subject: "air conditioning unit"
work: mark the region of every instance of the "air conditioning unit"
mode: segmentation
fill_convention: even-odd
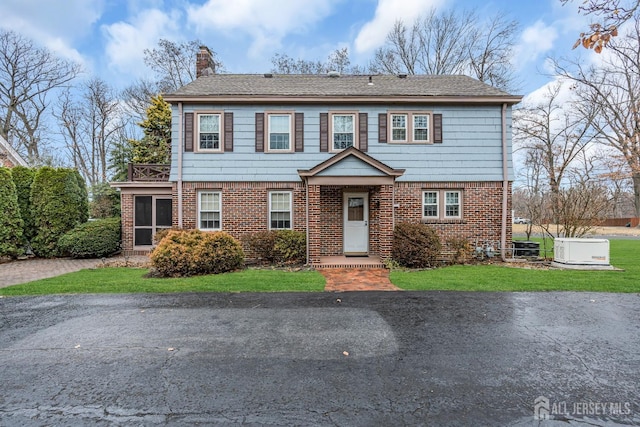
[[[608,266],[610,262],[609,253],[609,240],[605,239],[587,238],[556,238],[554,242],[554,261],[558,263],[572,265],[585,265]]]

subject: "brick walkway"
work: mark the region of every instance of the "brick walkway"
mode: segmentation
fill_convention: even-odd
[[[0,288],[46,278],[53,277],[83,269],[94,268],[99,265],[105,263],[109,265],[125,265],[127,262],[132,263],[140,263],[148,260],[148,257],[131,257],[126,259],[123,257],[112,257],[104,260],[100,259],[73,259],[69,258],[47,259],[31,259],[18,261],[14,261],[0,264]]]
[[[401,290],[391,283],[389,279],[389,270],[385,269],[344,269],[317,269],[326,279],[325,291],[336,291],[340,292],[347,291],[396,291]]]

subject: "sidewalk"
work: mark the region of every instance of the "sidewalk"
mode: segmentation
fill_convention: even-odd
[[[46,278],[53,277],[83,269],[95,268],[100,265],[105,263],[109,265],[116,264],[124,265],[127,261],[138,264],[148,261],[148,257],[142,256],[130,257],[127,259],[121,256],[103,259],[75,259],[67,258],[45,259],[32,259],[16,261],[0,264],[0,288]]]

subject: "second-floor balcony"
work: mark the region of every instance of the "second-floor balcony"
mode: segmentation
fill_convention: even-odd
[[[170,165],[164,164],[137,164],[129,163],[128,168],[128,181],[133,182],[165,182],[169,180],[170,170]]]

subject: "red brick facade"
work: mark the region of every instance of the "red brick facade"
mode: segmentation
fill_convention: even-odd
[[[277,190],[291,191],[293,195],[293,229],[304,232],[308,229],[309,259],[311,263],[319,262],[319,257],[341,255],[343,243],[343,196],[345,192],[367,192],[369,196],[369,253],[387,259],[391,254],[394,222],[425,222],[436,229],[443,243],[452,238],[463,238],[474,244],[492,245],[496,250],[500,247],[502,216],[502,182],[464,182],[436,183],[398,182],[393,185],[360,186],[310,185],[300,182],[183,182],[182,211],[182,228],[197,228],[197,193],[202,190],[220,191],[222,196],[222,229],[239,239],[248,234],[268,230],[268,195],[270,191]],[[428,190],[453,190],[461,192],[461,219],[424,220],[422,216],[422,193]],[[131,253],[133,249],[133,195],[122,193],[123,245],[126,252]],[[511,188],[509,185],[508,194],[507,242],[511,242]],[[177,186],[173,185],[173,225],[178,228]]]

